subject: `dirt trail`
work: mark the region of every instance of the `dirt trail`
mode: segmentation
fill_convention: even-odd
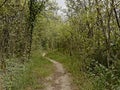
[[[65,69],[64,69],[62,64],[51,59],[47,58],[47,59],[53,63],[55,68],[55,71],[53,75],[47,78],[47,82],[45,84],[46,87],[45,90],[72,90],[71,87],[71,79],[70,81],[69,75],[70,74],[66,73]]]

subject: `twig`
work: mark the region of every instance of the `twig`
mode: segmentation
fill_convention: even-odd
[[[8,0],[5,0],[0,7],[1,8]]]

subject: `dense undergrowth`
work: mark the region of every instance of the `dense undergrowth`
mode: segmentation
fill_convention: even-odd
[[[71,56],[67,55],[57,52],[51,52],[48,54],[48,58],[49,57],[60,62],[64,64],[65,68],[70,72],[73,77],[74,82],[72,83],[75,83],[78,88],[78,90],[118,90],[120,89],[119,87],[120,83],[119,83],[120,81],[117,70],[113,67],[110,68],[112,69],[109,69],[102,65],[96,62],[97,63],[94,63],[95,66],[91,68],[90,66],[91,66],[90,64],[88,68],[87,64],[85,67],[85,64],[82,59],[83,59],[82,57],[76,58],[75,56]],[[92,69],[94,70],[91,70]]]
[[[45,78],[51,74],[52,74],[53,68],[53,67],[52,63],[47,60],[41,56],[42,55],[38,52],[34,52],[32,55],[31,61],[30,61],[27,63],[21,64],[20,62],[16,61],[12,61],[10,62],[9,60],[7,67],[6,73],[4,74],[0,74],[1,80],[4,82],[1,82],[3,87],[0,90],[33,90],[40,89],[42,90],[44,88],[44,84]]]

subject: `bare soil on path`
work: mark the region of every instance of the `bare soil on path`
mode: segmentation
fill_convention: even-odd
[[[71,86],[72,86],[70,77],[68,76],[70,76],[69,73],[67,73],[63,67],[64,66],[60,63],[56,61],[49,58],[47,58],[49,61],[53,63],[54,67],[55,70],[53,75],[46,78],[45,89],[46,90],[75,90],[73,89],[72,88]]]

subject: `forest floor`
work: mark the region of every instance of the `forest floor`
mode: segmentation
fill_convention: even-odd
[[[55,71],[54,69],[54,74],[51,76],[47,77],[45,85],[46,86],[45,90],[73,90],[71,86],[72,86],[71,83],[71,81],[70,74],[65,71],[65,69],[64,69],[62,64],[56,61],[49,58],[47,58],[49,61],[53,63],[54,67]]]

